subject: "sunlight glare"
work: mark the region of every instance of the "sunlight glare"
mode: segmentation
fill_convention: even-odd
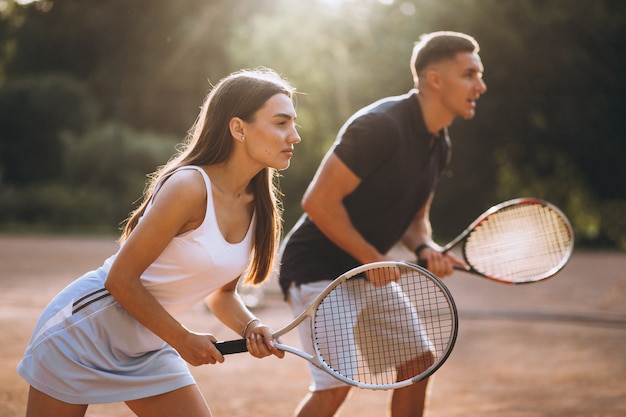
[[[359,1],[360,0],[318,0],[320,4],[321,4],[333,7],[338,7],[342,5],[340,4],[347,3],[355,3]],[[395,3],[395,0],[378,0],[379,3],[386,6],[389,6]]]

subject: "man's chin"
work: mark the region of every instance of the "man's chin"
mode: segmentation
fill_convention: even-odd
[[[467,114],[462,115],[462,118],[466,120],[470,120],[474,118],[475,116],[475,112],[471,112],[473,113]]]

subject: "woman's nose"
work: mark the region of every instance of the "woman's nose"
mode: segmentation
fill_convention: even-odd
[[[297,130],[298,129],[294,129],[293,135],[292,135],[290,139],[292,143],[297,143],[301,142],[301,138]]]

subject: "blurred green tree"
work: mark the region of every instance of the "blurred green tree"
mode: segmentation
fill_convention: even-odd
[[[0,147],[0,177],[3,182],[15,184],[27,184],[41,182],[53,182],[62,178],[63,168],[63,148],[59,138],[60,133],[64,131],[82,131],[95,122],[98,110],[96,102],[86,87],[80,80],[61,75],[45,75],[45,76],[10,80],[0,87],[0,130],[1,134]]]
[[[296,157],[282,180],[288,228],[300,214],[299,201],[320,160],[342,124],[355,110],[381,97],[404,93],[413,86],[408,67],[410,50],[420,34],[436,30],[455,30],[470,33],[481,43],[488,93],[480,100],[475,121],[456,120],[450,130],[454,143],[452,164],[437,193],[432,215],[438,240],[451,237],[488,206],[508,198],[531,194],[559,205],[572,220],[580,243],[607,244],[625,249],[626,229],[622,221],[626,199],[626,170],[620,167],[626,155],[625,93],[626,53],[626,2],[619,0],[595,0],[591,2],[524,0],[459,0],[446,2],[429,0],[258,0],[233,0],[158,2],[149,1],[41,0],[18,8],[13,0],[6,0],[0,14],[0,88],[9,92],[17,80],[66,76],[96,102],[100,116],[96,124],[130,125],[134,134],[147,131],[182,139],[211,83],[236,69],[265,66],[278,70],[299,89],[297,108],[303,141],[296,149]],[[0,153],[7,154],[10,140],[13,154],[39,152],[50,155],[65,155],[67,143],[56,134],[64,130],[75,131],[59,110],[44,112],[21,106],[14,97],[5,103],[4,127],[0,126]],[[28,126],[15,127],[25,113],[43,135],[35,137]],[[48,172],[69,172],[67,166],[47,166]],[[56,94],[50,105],[57,106],[68,98]],[[0,154],[1,161],[12,159]]]

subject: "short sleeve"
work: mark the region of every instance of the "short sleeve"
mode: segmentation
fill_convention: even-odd
[[[347,124],[340,132],[334,146],[334,152],[354,174],[363,180],[389,157],[397,145],[398,131],[394,123],[385,115],[377,113],[370,113],[356,118]]]

